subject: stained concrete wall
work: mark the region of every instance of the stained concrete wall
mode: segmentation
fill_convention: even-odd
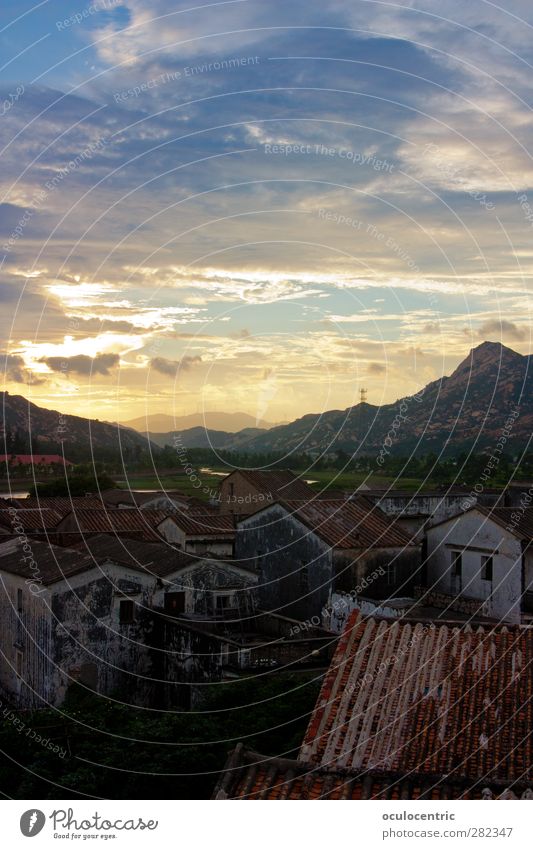
[[[466,597],[485,601],[485,614],[503,621],[519,624],[521,615],[522,571],[522,551],[520,541],[502,527],[474,509],[438,526],[428,529],[427,536],[428,562],[428,586],[438,591],[453,595],[457,594],[453,583],[451,567],[453,551],[462,551],[462,584],[460,594]],[[481,577],[482,555],[493,555],[493,582],[488,582]]]

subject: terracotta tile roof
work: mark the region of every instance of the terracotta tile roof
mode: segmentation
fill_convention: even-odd
[[[133,507],[140,507],[144,504],[159,498],[168,498],[186,504],[191,498],[183,493],[175,491],[170,491],[166,492],[162,490],[158,491],[146,492],[137,491],[126,489],[114,489],[101,492],[102,500],[107,506],[113,507],[119,504],[127,504]]]
[[[165,506],[156,508],[171,511],[184,512],[188,515],[199,513],[203,515],[207,513],[218,513],[217,509],[208,503],[179,491],[173,491],[141,492],[115,489],[102,492],[102,500],[105,505],[112,508],[122,504],[132,508],[136,506],[142,508],[154,500],[165,499]]]
[[[235,535],[235,529],[233,517],[229,515],[206,514],[202,515],[198,514],[191,516],[173,513],[164,518],[169,518],[189,537],[200,537],[198,538],[214,537],[218,539],[222,538],[230,540],[234,539]]]
[[[298,759],[322,767],[357,772],[363,770],[387,770],[407,776],[412,773],[509,782],[533,780],[533,630],[519,627],[472,628],[360,619],[356,610],[350,617],[325,680]]]
[[[119,538],[114,535],[103,535],[89,536],[78,546],[79,550],[88,554],[96,562],[100,564],[108,561],[154,575],[158,577],[165,577],[172,573],[197,563],[205,564],[205,559],[199,560],[194,556],[175,549],[165,542],[155,543],[137,539]]]
[[[4,454],[0,456],[0,462],[5,462],[6,460],[13,464],[19,465],[60,465],[71,466],[74,464],[68,460],[57,454]]]
[[[525,542],[529,542],[533,540],[533,507],[521,509],[522,508],[488,508],[484,507],[479,510]]]
[[[63,517],[57,529],[60,534],[77,533],[87,534],[92,533],[138,535],[147,540],[161,541],[161,537],[155,529],[168,514],[164,511],[134,509],[103,509],[99,510],[77,509]]]
[[[80,555],[80,551],[51,545],[49,543],[31,540],[31,553],[38,568],[31,568],[31,560],[23,560],[27,553],[23,551],[24,540],[16,538],[0,545],[0,570],[17,575],[25,579],[31,579],[40,584],[49,585],[92,568],[95,564],[89,555]]]
[[[12,499],[11,503],[14,507],[22,509],[31,509],[48,508],[63,516],[75,509],[81,508],[92,509],[103,509],[102,501],[96,497],[75,496],[71,497],[53,497],[31,497],[20,499]]]
[[[15,525],[20,526],[26,531],[39,530],[50,530],[55,529],[61,519],[61,515],[57,511],[47,508],[41,509],[16,509],[15,513],[7,509],[0,510],[0,525],[8,529],[12,530]]]
[[[224,479],[224,483],[234,474],[240,475],[259,492],[272,495],[273,500],[281,499],[291,499],[304,500],[316,498],[316,493],[308,484],[289,470],[243,470],[239,469]]]
[[[367,799],[408,800],[470,799],[533,798],[533,785],[521,781],[510,786],[491,781],[470,782],[466,780],[412,773],[408,777],[395,773],[365,772],[354,774],[314,767],[291,759],[267,757],[246,749],[240,743],[229,758],[213,795],[212,799],[269,800],[363,800]]]
[[[388,517],[376,506],[362,498],[348,501],[317,499],[310,502],[284,501],[279,502],[329,545],[335,548],[349,549],[356,548],[402,547],[411,545],[411,538],[405,531]]]
[[[467,513],[476,512],[491,520],[518,538],[526,542],[533,542],[533,507],[489,507],[477,504],[464,511],[464,512],[444,519],[431,525],[432,528],[449,523],[460,521],[462,514]]]

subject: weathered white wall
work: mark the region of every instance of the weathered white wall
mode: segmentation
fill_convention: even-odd
[[[485,611],[487,615],[503,621],[520,623],[522,585],[521,564],[521,543],[502,527],[474,509],[438,526],[428,529],[428,587],[444,593],[453,594],[451,574],[451,550],[462,550],[462,587],[461,596],[486,601]],[[493,579],[492,584],[481,579],[481,556],[492,554],[494,558]]]
[[[153,602],[155,606],[164,607],[164,597],[166,592],[185,592],[185,613],[205,616],[212,612],[215,594],[221,593],[229,596],[229,606],[250,612],[255,608],[252,588],[257,584],[257,575],[229,563],[221,563],[217,561],[205,560],[167,576],[154,593]]]
[[[36,691],[46,702],[50,700],[53,683],[54,670],[52,660],[52,627],[49,607],[50,593],[34,585],[39,591],[39,595],[32,594],[24,578],[0,571],[0,686],[8,695],[16,697],[21,706],[45,706],[32,691]],[[16,673],[16,657],[17,647],[22,651],[22,673],[20,677]],[[17,591],[20,587],[23,593],[22,614],[17,611]]]

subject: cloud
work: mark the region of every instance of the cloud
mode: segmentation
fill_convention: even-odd
[[[386,372],[386,367],[382,364],[375,362],[373,362],[368,365],[368,373],[377,375],[382,374]]]
[[[118,354],[109,353],[107,354],[97,354],[94,358],[86,355],[78,355],[70,357],[53,356],[51,357],[43,357],[39,361],[47,365],[52,371],[62,373],[73,373],[86,376],[97,374],[105,375],[106,376],[110,374],[110,370],[119,364],[120,358]]]
[[[151,367],[156,371],[164,375],[172,377],[176,377],[180,371],[187,371],[202,361],[201,356],[184,356],[178,361],[171,360],[161,357],[156,357],[151,360]]]
[[[0,364],[2,364],[4,369],[4,377],[6,381],[17,383],[33,385],[41,385],[46,383],[46,379],[37,376],[32,372],[26,368],[25,362],[22,356],[4,353],[0,353]]]
[[[528,338],[529,333],[527,329],[505,319],[491,319],[483,323],[478,330],[478,336],[483,339],[487,339],[488,337],[492,336],[498,339],[504,338],[509,340],[522,341]]]

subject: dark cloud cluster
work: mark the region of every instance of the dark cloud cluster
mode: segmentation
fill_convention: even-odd
[[[194,366],[199,364],[203,359],[199,356],[184,356],[178,361],[168,359],[161,357],[156,357],[151,360],[151,367],[156,371],[164,375],[174,378],[181,372],[190,370]]]
[[[97,374],[106,376],[110,374],[110,370],[117,366],[120,362],[120,358],[118,354],[109,353],[107,354],[97,354],[94,358],[87,355],[77,355],[70,357],[53,356],[41,358],[40,362],[44,363],[54,372],[67,374],[72,373],[83,376],[89,376]]]

